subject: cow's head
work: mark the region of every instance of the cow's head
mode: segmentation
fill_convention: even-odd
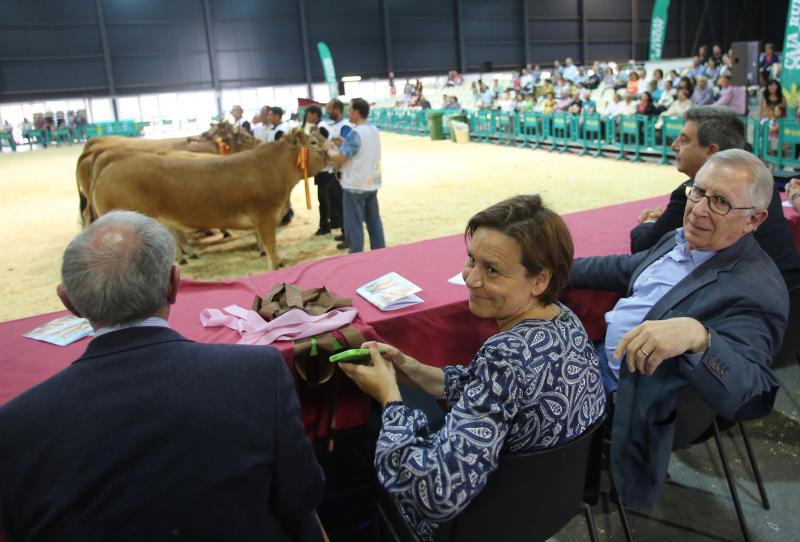
[[[261,142],[244,129],[237,128],[232,131],[229,142],[227,139],[226,141],[230,146],[232,153],[235,153],[254,148]]]
[[[210,123],[209,129],[197,136],[190,137],[190,140],[195,140],[212,141],[221,136],[224,139],[230,137],[233,131],[233,125],[224,119],[218,122],[214,122]]]
[[[235,153],[254,148],[259,142],[245,130],[239,128],[235,128],[232,124],[225,120],[218,122],[211,123],[209,129],[198,136],[189,137],[188,142],[215,142],[218,146],[220,141],[223,145],[231,153]]]
[[[308,175],[314,176],[327,166],[329,162],[329,158],[323,147],[325,138],[315,130],[308,135],[300,128],[296,128],[285,135],[281,140],[297,148],[306,147],[309,149],[308,156]]]

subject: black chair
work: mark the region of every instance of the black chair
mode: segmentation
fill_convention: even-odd
[[[800,363],[800,335],[797,331],[800,327],[800,286],[795,286],[789,293],[790,309],[788,323],[782,346],[779,352],[775,357],[774,366],[781,367],[789,365],[796,362]]]
[[[760,494],[764,509],[769,511],[770,505],[748,435],[742,422],[733,422],[719,417],[701,398],[694,389],[687,387],[682,391],[678,401],[676,417],[676,426],[673,444],[673,451],[689,448],[690,446],[704,442],[713,435],[740,527],[745,541],[750,541],[749,534],[731,469],[720,438],[720,432],[728,430],[738,424],[750,463]]]
[[[455,519],[439,526],[436,540],[458,542],[484,542],[492,540],[543,541],[558,532],[578,513],[584,513],[590,540],[596,542],[597,537],[591,509],[583,500],[587,484],[592,485],[600,467],[599,462],[603,422],[602,418],[576,440],[555,448],[524,454],[502,455],[497,470],[490,475],[486,487]],[[376,538],[383,541],[386,533],[394,542],[418,542],[416,535],[404,521],[391,497],[383,492],[377,503]]]
[[[700,397],[692,388],[685,388],[679,400],[676,418],[676,430],[673,445],[673,451],[687,448],[694,444],[702,443],[713,435],[720,458],[744,540],[750,541],[749,534],[735,483],[719,434],[738,425],[750,464],[760,495],[764,510],[770,510],[771,506],[747,432],[743,423],[726,420],[718,416]],[[783,366],[800,361],[800,335],[793,331],[800,328],[800,287],[796,287],[789,291],[790,312],[786,332],[781,349],[775,357],[773,365]]]

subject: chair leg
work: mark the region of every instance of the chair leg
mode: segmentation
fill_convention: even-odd
[[[377,529],[378,537],[382,542],[382,533],[381,524],[386,527],[391,537],[391,542],[401,542],[400,536],[398,534],[380,503],[376,503],[376,518],[378,521]]]
[[[750,540],[748,531],[735,483],[724,451],[722,445],[717,424],[713,421],[714,437],[720,457],[735,509],[740,526],[745,542],[749,542]]]
[[[598,542],[596,528],[592,513],[591,508],[587,503],[583,503],[583,510],[587,525],[590,541],[591,542]]]
[[[763,482],[750,442],[748,435],[741,420],[738,424],[744,441],[746,450],[750,463],[760,494],[764,510],[770,510],[770,503]]]
[[[612,492],[619,515],[625,536],[626,542],[633,542],[633,539],[631,531],[624,508],[623,504],[619,495],[614,487],[612,487]]]

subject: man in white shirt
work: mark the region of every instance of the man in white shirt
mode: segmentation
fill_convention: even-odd
[[[343,191],[343,219],[346,242],[350,253],[363,251],[364,239],[362,224],[366,223],[371,249],[385,248],[384,233],[378,205],[377,192],[381,184],[381,158],[380,135],[377,129],[368,123],[369,105],[363,98],[356,98],[350,103],[349,118],[353,129],[345,136],[340,153],[329,150],[333,162],[342,172],[341,184]]]
[[[342,219],[343,213],[343,197],[342,188],[340,182],[340,172],[336,172],[332,166],[328,166],[324,171],[333,173],[335,182],[329,183],[330,225],[331,229],[342,228],[342,233],[334,238],[339,241],[345,246],[338,248],[347,248],[344,235],[344,227]],[[329,139],[334,147],[338,150],[334,140],[341,141],[347,136],[352,127],[348,119],[344,117],[343,111],[344,107],[343,103],[339,100],[334,98],[327,103],[326,110],[330,122],[328,127],[329,135]]]
[[[565,61],[566,66],[565,67],[562,74],[565,79],[574,83],[579,74],[577,66],[574,65],[572,58],[567,57]]]
[[[267,135],[267,142],[273,142],[278,141],[290,130],[282,120],[284,113],[283,109],[279,107],[270,107],[268,116],[271,127]],[[289,208],[281,219],[280,225],[285,226],[289,224],[293,218],[294,212],[290,204]]]
[[[333,183],[339,184],[333,172],[333,169],[329,166],[314,176],[314,182],[317,188],[318,201],[319,205],[319,228],[314,234],[318,236],[325,235],[331,232],[331,219],[330,184]],[[321,108],[317,105],[310,105],[305,108],[302,127],[304,132],[309,133],[315,130],[321,135],[327,139],[331,136],[326,124],[321,122],[322,114]]]
[[[289,130],[285,123],[282,120],[284,113],[283,109],[279,107],[271,107],[269,113],[269,121],[271,128],[268,138],[269,142],[280,140]]]
[[[243,120],[243,108],[239,105],[234,105],[231,110],[231,114],[233,118],[233,125],[234,129],[245,129],[247,132],[252,134],[252,132],[249,121]]]
[[[268,106],[263,106],[261,109],[259,114],[253,119],[254,123],[253,130],[253,136],[261,142],[267,142],[269,138],[270,127],[269,122],[269,113],[271,108]]]

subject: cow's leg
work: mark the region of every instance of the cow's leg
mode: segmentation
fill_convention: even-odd
[[[267,271],[271,271],[281,266],[277,255],[276,244],[277,217],[272,213],[267,213],[267,216],[262,217],[255,223],[257,234],[257,238],[264,249],[266,249],[269,259]]]
[[[259,252],[259,256],[263,257],[267,255],[267,254],[264,248],[264,243],[262,242],[260,233],[258,228],[257,226],[255,230],[256,242],[257,248]]]
[[[90,219],[90,212],[88,209],[88,201],[85,195],[79,189],[79,206],[81,218],[82,226],[85,227],[89,225]]]
[[[187,257],[193,259],[198,259],[198,255],[194,250],[192,246],[188,241],[183,231],[175,228],[170,228],[171,233],[175,239],[179,263],[184,264],[188,263]]]
[[[291,221],[294,215],[294,211],[291,207],[290,198],[291,193],[288,193],[279,213],[279,225],[284,226],[288,225]]]

